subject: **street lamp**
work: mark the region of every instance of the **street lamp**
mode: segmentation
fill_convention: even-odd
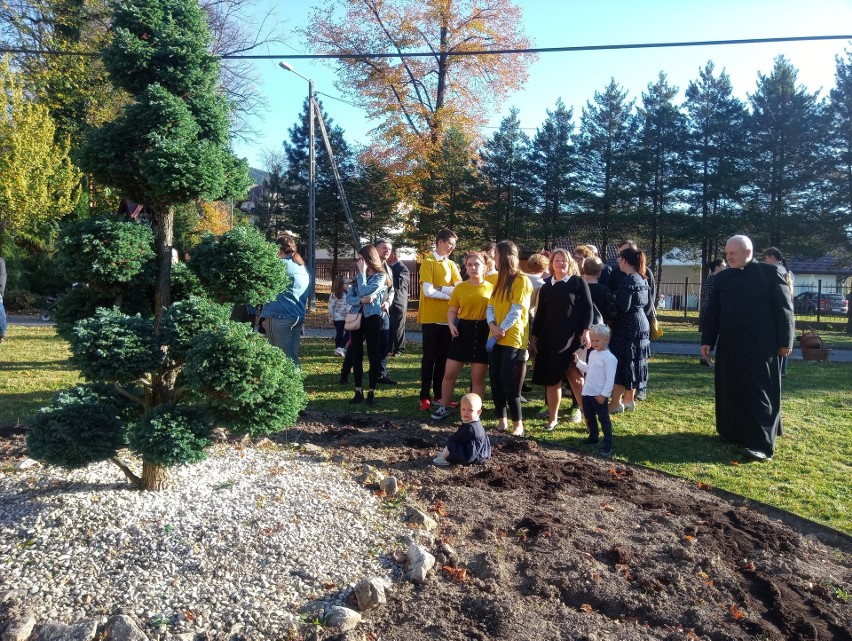
[[[304,76],[296,71],[292,66],[283,61],[278,64],[283,69],[293,73],[308,82],[309,115],[309,199],[307,255],[308,269],[311,277],[310,281],[308,303],[308,309],[312,312],[316,310],[316,216],[315,206],[316,184],[315,135],[314,90],[313,80]]]

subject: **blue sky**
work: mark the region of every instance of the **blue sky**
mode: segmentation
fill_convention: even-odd
[[[718,0],[711,2],[660,0],[519,0],[525,32],[538,47],[852,34],[852,0],[777,0],[772,2],[749,0]],[[775,56],[783,53],[799,70],[799,82],[813,92],[820,89],[824,97],[834,85],[835,56],[852,47],[846,40],[818,42],[544,54],[530,67],[527,85],[508,99],[499,113],[491,114],[489,126],[496,127],[512,106],[519,108],[521,123],[531,136],[559,97],[573,110],[576,124],[583,106],[613,78],[641,103],[641,94],[662,70],[682,93],[709,59],[729,73],[736,94],[744,100],[755,88],[759,73],[770,73]],[[262,119],[251,121],[258,140],[234,145],[238,155],[247,157],[253,167],[262,168],[265,150],[280,150],[288,128],[295,122],[307,92],[307,82],[279,68],[277,59],[255,63],[263,80],[261,88],[271,107]],[[361,110],[320,94],[326,113],[343,128],[350,143],[369,144],[371,124]],[[307,0],[260,0],[259,12],[271,6],[285,34],[305,25],[311,2]],[[299,73],[314,80],[317,92],[339,96],[332,65],[317,61],[289,61]],[[286,43],[272,46],[270,53],[308,53],[294,33]],[[482,131],[486,138],[493,129]]]

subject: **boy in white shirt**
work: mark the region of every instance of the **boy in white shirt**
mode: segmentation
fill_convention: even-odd
[[[590,330],[590,338],[592,350],[588,352],[588,363],[580,358],[579,353],[575,353],[575,361],[579,370],[586,375],[582,391],[583,414],[586,418],[589,436],[581,441],[581,444],[599,444],[598,418],[599,417],[604,438],[599,451],[602,456],[610,458],[613,448],[612,429],[608,405],[608,399],[612,392],[618,359],[607,349],[611,330],[604,324],[596,324]]]

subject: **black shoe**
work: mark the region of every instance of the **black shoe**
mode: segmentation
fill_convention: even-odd
[[[772,456],[768,455],[765,453],[759,450],[747,448],[741,448],[742,453],[750,457],[755,460],[763,462],[767,462],[772,461]]]
[[[379,384],[388,385],[397,385],[397,382],[393,380],[386,376],[383,377],[379,378],[378,377],[377,381]]]
[[[613,450],[613,448],[606,449],[602,447],[599,451],[599,453],[602,457],[606,458],[610,458],[612,454]]]
[[[339,384],[342,385],[349,385],[349,380],[348,376],[341,376],[340,379]]]
[[[591,437],[587,437],[581,440],[578,442],[582,445],[595,445],[599,443],[599,439],[594,439]]]
[[[349,402],[351,404],[359,404],[364,400],[364,396],[362,392],[360,391],[356,391],[353,397]]]
[[[702,359],[699,360],[699,364],[702,366],[706,367],[710,367],[710,365],[707,361],[702,358]]]
[[[532,391],[532,387],[531,386],[527,384],[523,384],[521,390],[521,392],[526,393],[528,393]]]
[[[369,391],[366,397],[365,404],[371,406],[375,404],[375,400],[374,393],[373,391]]]

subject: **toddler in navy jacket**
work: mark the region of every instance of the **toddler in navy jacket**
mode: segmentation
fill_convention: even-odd
[[[491,457],[491,444],[479,419],[482,411],[482,400],[476,393],[470,393],[463,396],[460,400],[459,407],[462,420],[462,424],[457,431],[448,437],[446,446],[432,462],[436,465],[445,467],[454,463],[459,464],[481,463]]]

